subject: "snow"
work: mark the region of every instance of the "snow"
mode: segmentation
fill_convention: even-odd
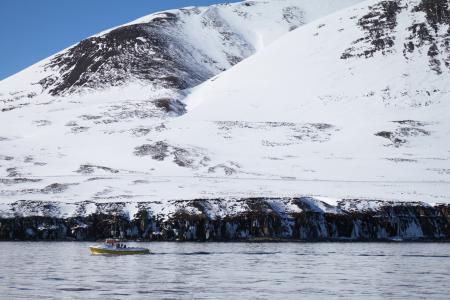
[[[185,93],[188,113],[178,118],[153,113],[153,107],[143,95],[159,98],[178,98],[177,92],[136,81],[99,91],[94,89],[63,97],[51,97],[45,94],[32,99],[24,98],[13,103],[22,107],[0,113],[0,178],[10,180],[0,183],[0,212],[7,214],[10,204],[20,200],[61,202],[60,214],[74,215],[80,201],[91,201],[86,207],[86,215],[97,210],[95,203],[126,203],[125,211],[132,217],[138,210],[137,202],[150,202],[148,209],[157,214],[170,215],[186,204],[172,201],[198,199],[226,199],[225,203],[212,202],[205,209],[210,216],[217,217],[245,211],[236,199],[252,197],[278,198],[311,197],[311,204],[319,211],[338,214],[337,204],[343,199],[362,199],[355,209],[374,210],[381,204],[375,200],[396,201],[422,201],[428,203],[450,203],[450,122],[448,118],[449,72],[439,75],[430,70],[426,53],[415,52],[407,61],[402,55],[406,29],[413,23],[411,11],[403,11],[399,14],[394,53],[387,55],[376,53],[373,57],[341,59],[341,54],[364,34],[356,23],[377,1],[351,1],[326,1],[280,0],[248,7],[236,4],[200,8],[200,13],[185,17],[191,22],[183,31],[191,46],[200,43],[221,66],[226,65],[224,54],[217,47],[220,37],[203,28],[200,21],[207,14],[228,24],[230,30],[249,42],[249,47],[235,47],[233,51],[247,51],[244,56],[256,54]],[[41,92],[39,86],[33,83],[52,73],[41,68],[44,63],[40,63],[0,83],[0,92],[5,95],[11,91]],[[279,3],[301,7],[303,26],[277,38],[289,29],[286,23],[274,24],[281,21]],[[405,143],[398,145],[376,134],[380,132],[422,132],[430,133],[405,136]],[[152,158],[152,152],[136,155],[137,149],[143,145],[155,152],[161,144],[167,148],[159,158]],[[273,210],[299,212],[298,206],[288,203],[273,203]],[[44,188],[58,182],[63,189],[50,192]],[[80,172],[81,165],[93,166],[90,172]],[[252,19],[241,18],[247,12],[252,12]],[[147,22],[157,14],[134,22]],[[417,123],[397,123],[412,119]],[[28,180],[12,182],[15,177]],[[248,30],[247,22],[252,22],[252,30]]]
[[[361,33],[355,25],[357,19],[352,16],[366,14],[369,5],[378,1],[369,1],[342,12],[331,15],[312,23],[282,37],[277,42],[226,72],[194,89],[186,99],[189,113],[173,122],[177,128],[183,128],[187,125],[203,128],[202,141],[219,147],[229,160],[233,150],[239,146],[239,156],[253,156],[245,161],[246,169],[265,174],[283,171],[285,177],[294,177],[300,180],[321,182],[322,195],[334,197],[350,197],[398,200],[449,201],[449,174],[435,171],[449,169],[448,116],[448,107],[444,100],[448,95],[449,75],[435,75],[428,67],[428,56],[420,55],[409,61],[399,57],[403,50],[403,42],[397,42],[397,55],[377,55],[369,59],[338,59],[347,47],[360,37]],[[337,130],[327,142],[293,144],[287,139],[280,139],[283,135],[282,130],[268,126],[267,130],[252,130],[248,124],[261,124],[265,122],[290,122],[304,124],[332,124]],[[396,130],[399,120],[417,120],[427,124],[424,128],[430,132],[430,136],[415,136],[410,138],[407,145],[400,147],[386,146],[387,142],[374,134],[384,130]],[[218,141],[214,132],[207,136],[206,124],[219,121],[228,122],[232,120],[245,124],[232,132],[232,139],[225,144]],[[271,137],[276,150],[255,146],[264,134]],[[399,16],[399,26],[410,27],[410,15],[406,11]],[[278,154],[274,164],[263,162],[262,158],[274,153]],[[386,99],[383,89],[390,88],[390,98]],[[333,183],[340,188],[331,190],[328,183]],[[425,93],[431,90],[440,91],[425,97]],[[302,156],[287,160],[286,156],[298,156],[299,152]]]

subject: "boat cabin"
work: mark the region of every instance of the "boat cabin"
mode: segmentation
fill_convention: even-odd
[[[119,239],[106,239],[105,241],[105,245],[112,248],[126,248],[126,245],[122,243],[121,244]]]

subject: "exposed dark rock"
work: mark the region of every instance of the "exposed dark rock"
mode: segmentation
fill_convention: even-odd
[[[220,170],[222,170],[225,174],[225,175],[229,176],[237,173],[236,169],[231,167],[224,164],[220,164],[209,168],[208,171],[208,173],[216,173]]]
[[[395,40],[393,32],[397,25],[397,14],[403,9],[400,5],[400,0],[387,0],[370,7],[370,12],[359,19],[358,24],[365,33],[365,36],[353,42],[353,45],[344,52],[340,58],[345,59],[356,56],[368,58],[374,56],[375,53],[380,52],[384,55],[392,52],[392,47],[394,46]]]
[[[183,167],[191,167],[194,162],[194,161],[191,157],[190,153],[186,150],[181,148],[175,147],[173,153],[174,157],[174,161],[178,166]]]
[[[289,25],[290,23],[290,31],[294,30],[304,23],[304,18],[303,11],[300,10],[300,8],[293,6],[289,7],[287,7],[283,9],[283,18]]]
[[[48,126],[52,124],[52,122],[48,120],[37,120],[33,122],[33,123],[39,127]]]
[[[394,131],[382,131],[375,134],[376,135],[387,139],[392,142],[386,146],[391,146],[392,145],[396,147],[400,147],[408,142],[408,137],[428,136],[432,133],[422,128],[420,128],[429,124],[423,122],[411,120],[404,120],[400,121],[395,121],[393,122],[404,126],[398,128]]]
[[[404,46],[403,54],[406,59],[411,59],[414,52],[425,53],[429,56],[429,67],[438,74],[442,74],[445,67],[450,68],[450,8],[448,0],[421,0],[418,5],[411,7],[409,1],[391,0],[387,0],[379,3],[370,8],[370,12],[359,20],[358,25],[364,30],[365,35],[356,41],[342,54],[341,59],[347,59],[353,57],[363,57],[368,58],[379,52],[384,55],[394,52],[393,47],[396,41],[394,35],[397,25],[397,15],[404,9],[409,9],[411,14],[419,14],[424,13],[426,17],[426,21],[413,21],[412,25],[408,27],[409,35],[403,42]],[[421,19],[417,17],[412,20]]]
[[[135,128],[131,130],[132,135],[137,136],[135,137],[140,137],[148,135],[152,130],[152,128],[144,127],[138,127],[140,128]]]
[[[85,165],[80,165],[79,169],[76,171],[75,172],[82,174],[91,174],[95,173],[96,170],[101,170],[110,173],[119,173],[119,170],[103,166],[100,166],[88,164],[83,164]]]
[[[429,124],[421,121],[411,120],[402,120],[400,121],[394,121],[394,123],[397,123],[403,125],[407,125],[415,127],[422,127],[427,125]]]
[[[437,32],[439,28],[438,26],[442,24],[450,25],[450,4],[448,0],[422,0],[420,4],[413,9],[413,11],[418,12],[425,12],[426,16],[428,22],[435,32]]]
[[[42,179],[38,179],[22,178],[0,178],[0,183],[10,185],[18,184],[22,183],[31,182],[38,182],[42,181]]]
[[[148,156],[150,155],[153,159],[157,160],[162,161],[168,156],[168,152],[169,146],[167,143],[160,141],[153,144],[146,144],[136,147],[135,150],[134,154],[138,156]]]
[[[15,158],[11,156],[1,155],[0,156],[0,160],[10,161],[14,159]]]
[[[170,99],[164,98],[162,99],[158,99],[154,101],[156,107],[162,109],[164,112],[169,113],[173,113],[177,115],[185,114],[186,110],[186,105],[180,101],[176,99]]]
[[[50,194],[61,193],[65,191],[72,185],[75,185],[73,184],[67,184],[53,183],[41,189],[40,192],[46,194]]]
[[[72,133],[76,134],[84,132],[88,131],[90,127],[80,126],[75,126],[77,127],[72,127],[71,130]]]
[[[30,103],[22,103],[20,104],[19,104],[15,106],[8,106],[1,109],[1,112],[6,112],[10,111],[23,107],[30,105]]]
[[[69,122],[65,124],[65,126],[72,127],[74,127],[79,126],[77,122],[73,121],[69,121]]]
[[[167,88],[181,90],[195,85],[214,75],[181,58],[188,56],[189,51],[181,41],[173,36],[179,25],[178,15],[166,12],[160,14],[147,23],[122,26],[103,35],[89,38],[57,56],[48,64],[47,68],[57,71],[57,75],[52,75],[41,80],[39,84],[52,95],[60,95],[74,92],[81,88],[100,88],[110,86],[118,86],[125,83],[130,79],[136,79]]]
[[[7,176],[10,177],[19,177],[22,175],[19,172],[17,168],[13,167],[14,168],[7,168],[6,171],[8,174]]]
[[[415,23],[409,27],[410,35],[407,42],[405,45],[404,55],[407,59],[413,53],[417,51],[426,51],[429,58],[429,62],[430,68],[438,74],[442,74],[442,68],[445,67],[450,68],[450,27],[448,28],[446,32],[440,32],[439,28],[446,26],[450,26],[450,7],[448,0],[422,0],[419,5],[413,8],[413,12],[419,13],[423,12],[426,16],[426,22]]]
[[[358,241],[409,240],[450,240],[450,205],[438,205],[432,206],[418,202],[407,203],[360,200],[342,200],[334,207],[308,197],[288,199],[249,198],[236,200],[234,205],[241,207],[240,212],[232,213],[220,217],[211,212],[215,210],[220,211],[226,207],[225,200],[221,199],[178,201],[174,202],[178,209],[175,213],[165,217],[153,214],[149,207],[150,203],[139,203],[137,213],[131,217],[126,211],[126,203],[104,203],[84,202],[78,203],[77,214],[65,218],[55,217],[59,212],[57,203],[40,203],[29,201],[20,201],[12,204],[12,215],[0,218],[0,240],[95,240],[114,236],[132,239],[179,241],[249,241],[255,239],[279,240],[334,241],[350,240]],[[280,208],[289,203],[299,206],[297,211],[284,211]],[[93,213],[87,213],[87,206],[97,207]],[[21,215],[26,210],[28,216]]]
[[[319,123],[303,123],[281,122],[255,122],[233,121],[219,121],[214,123],[216,123],[218,127],[220,135],[227,139],[231,139],[233,135],[232,132],[237,129],[253,130],[257,130],[259,131],[264,130],[268,132],[280,128],[285,128],[287,132],[285,139],[281,141],[265,140],[261,141],[264,146],[284,146],[308,141],[319,142],[324,142],[330,139],[334,132],[338,131],[340,130],[331,124]]]
[[[175,146],[170,145],[163,141],[159,141],[152,144],[146,144],[136,147],[134,153],[137,156],[151,156],[152,159],[162,161],[171,155],[174,163],[181,167],[196,168],[200,166],[206,166],[210,160],[207,156],[203,155],[200,150],[196,149],[186,149]]]
[[[78,118],[81,118],[83,120],[97,120],[103,117],[95,115],[82,115]],[[65,125],[68,126],[72,126],[70,125]]]
[[[387,160],[398,163],[401,162],[401,163],[405,162],[410,163],[417,163],[417,160],[412,159],[400,158],[386,158],[386,160]]]

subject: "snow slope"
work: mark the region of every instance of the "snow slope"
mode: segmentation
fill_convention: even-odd
[[[397,199],[433,202],[448,202],[450,196],[449,89],[449,9],[446,1],[433,1],[431,11],[425,6],[430,1],[369,1],[321,19],[284,36],[274,44],[226,72],[196,88],[186,100],[189,112],[170,124],[176,131],[163,135],[167,141],[180,143],[179,136],[190,137],[182,142],[209,146],[224,160],[234,161],[249,174],[271,174],[273,178],[289,178],[295,182],[299,191],[332,197]],[[417,26],[428,30],[428,41],[416,32]],[[434,48],[438,48],[437,55],[431,54]],[[287,190],[280,184],[280,193]]]
[[[150,88],[134,77],[112,88],[90,77],[95,84],[87,89],[63,89],[63,94],[48,96],[50,89],[35,97],[6,100],[1,114],[0,151],[1,201],[36,200],[115,202],[155,201],[159,204],[176,199],[219,198],[316,196],[332,204],[339,199],[347,198],[436,202],[450,202],[450,156],[448,106],[449,88],[448,47],[448,7],[445,1],[438,0],[439,9],[428,9],[427,0],[367,1],[328,15],[333,11],[361,1],[255,1],[215,7],[222,17],[232,15],[237,19],[233,23],[251,47],[235,46],[249,51],[239,59],[259,50],[256,54],[193,89],[186,99],[182,99],[181,89],[191,87],[221,71],[206,64],[211,72],[195,81],[178,86],[159,83]],[[274,41],[274,37],[290,29],[286,20],[275,34],[264,18],[259,19],[252,36],[240,22],[241,14],[234,11],[262,9],[279,22],[279,15],[269,5],[281,4],[298,5],[302,23],[308,23]],[[170,117],[155,108],[155,100],[168,97],[186,105],[187,113],[179,117]],[[0,83],[1,91],[29,82],[40,64]],[[235,49],[219,43],[207,49]],[[150,16],[136,22],[149,22],[156,17]],[[222,60],[224,70],[234,64]],[[212,33],[205,29],[205,39]],[[185,78],[176,72],[177,78]]]
[[[102,32],[60,52],[1,82],[0,87],[0,100],[5,103],[27,103],[32,99],[53,96],[63,96],[82,93],[95,93],[113,87],[126,87],[130,85],[137,89],[140,97],[153,98],[165,93],[169,97],[175,97],[178,90],[194,86],[234,65],[272,42],[283,34],[328,13],[357,2],[359,0],[330,0],[314,2],[303,0],[276,0],[272,1],[250,1],[204,7],[191,7],[151,14],[130,23]],[[129,87],[119,91],[118,95],[134,90]]]

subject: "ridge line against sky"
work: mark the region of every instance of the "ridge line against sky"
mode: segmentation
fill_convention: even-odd
[[[155,12],[189,6],[204,6],[227,2],[239,2],[233,0],[229,1],[223,0],[135,0],[131,1],[121,0],[41,0],[37,1],[31,0],[0,0],[0,35],[2,42],[0,49],[0,81],[90,36],[113,27],[121,25]]]

